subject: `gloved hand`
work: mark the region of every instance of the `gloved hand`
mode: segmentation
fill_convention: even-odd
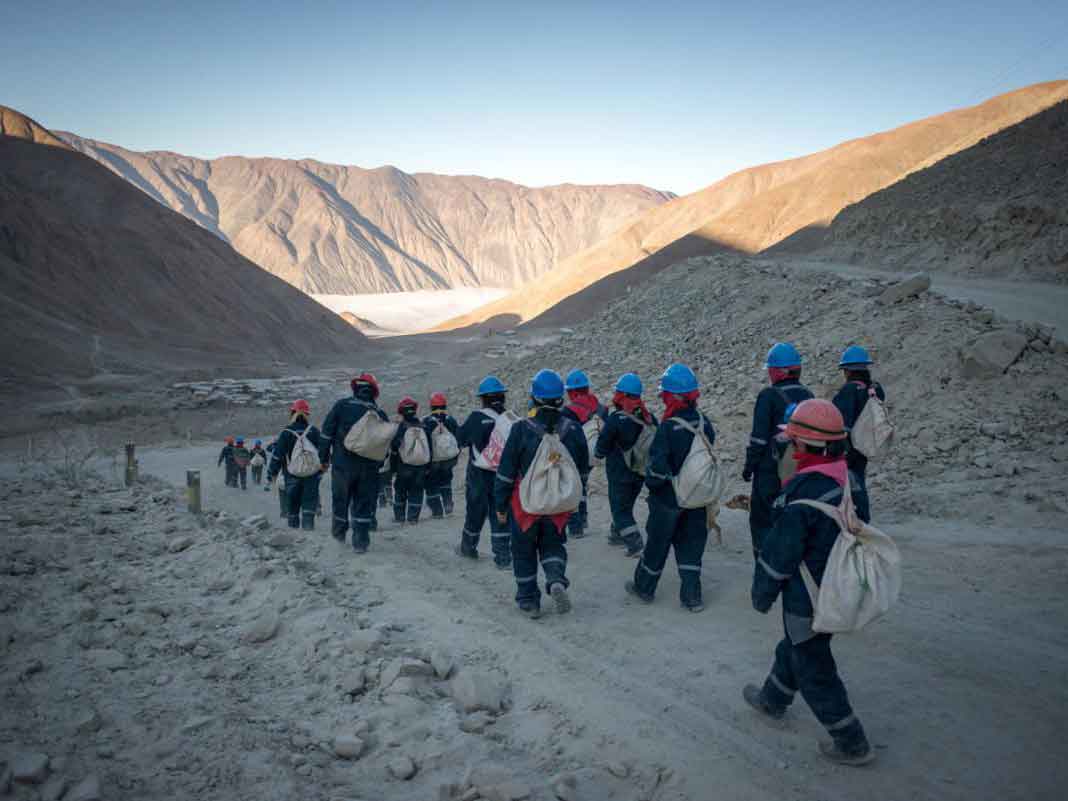
[[[743,469],[742,475],[743,481],[747,482],[747,483],[751,481],[753,477],[753,471],[747,464]]]
[[[508,518],[507,513],[497,513],[496,518],[497,516],[498,523],[502,525],[506,523]]]

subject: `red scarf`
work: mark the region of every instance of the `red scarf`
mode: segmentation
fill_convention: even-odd
[[[628,414],[641,418],[647,423],[651,422],[651,416],[640,397],[631,396],[617,391],[613,397],[612,402],[615,407]]]
[[[798,462],[797,474],[808,473],[820,473],[836,481],[840,487],[845,487],[848,480],[848,471],[845,458],[841,456],[829,456],[822,454],[803,452],[799,448],[792,457]]]
[[[776,384],[792,377],[791,373],[796,372],[798,368],[776,368],[772,367],[768,369],[769,378],[772,385]]]
[[[700,390],[695,390],[685,394],[678,394],[667,392],[661,392],[660,397],[665,406],[665,419],[675,416],[683,410],[693,407],[700,395]]]
[[[568,395],[570,402],[567,407],[578,417],[580,423],[585,424],[598,410],[600,405],[595,395],[589,392],[586,388],[577,390],[569,390]]]

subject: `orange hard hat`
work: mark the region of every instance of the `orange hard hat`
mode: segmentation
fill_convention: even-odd
[[[226,444],[234,444],[234,436],[230,435],[225,437],[225,440],[224,440]]]
[[[302,399],[298,399],[292,403],[290,409],[291,413],[299,413],[307,415],[310,414],[310,406],[306,400]]]
[[[418,407],[418,402],[409,396],[405,396],[398,404],[397,409],[398,413],[403,413],[404,408],[409,408],[415,411]]]
[[[828,442],[842,440],[847,437],[843,416],[836,406],[831,402],[823,399],[809,399],[800,403],[793,412],[784,428],[787,436],[798,441],[816,446],[822,446]]]
[[[447,399],[445,394],[440,392],[436,392],[430,396],[430,403],[431,407],[443,407],[447,406]]]

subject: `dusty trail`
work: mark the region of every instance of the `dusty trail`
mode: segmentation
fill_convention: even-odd
[[[1068,286],[1035,281],[1016,281],[966,277],[931,271],[932,290],[953,299],[968,300],[993,309],[1008,319],[1032,323],[1043,323],[1055,325],[1060,336],[1064,337],[1068,331]],[[777,264],[807,271],[830,272],[850,277],[904,278],[911,274],[849,264],[800,260],[783,257]]]
[[[1068,551],[1061,532],[1050,529],[980,529],[952,522],[911,519],[887,527],[902,547],[907,567],[905,593],[891,618],[863,635],[838,638],[835,650],[853,702],[880,754],[872,770],[844,770],[821,762],[813,747],[822,730],[800,702],[782,731],[759,722],[739,698],[743,683],[762,680],[781,627],[778,608],[765,618],[752,611],[747,598],[751,567],[744,514],[724,511],[726,550],[711,546],[705,556],[706,613],[695,617],[678,609],[678,583],[670,563],[653,607],[628,602],[621,586],[634,564],[603,542],[607,511],[603,497],[593,498],[594,537],[569,544],[574,612],[565,618],[550,614],[537,623],[521,619],[514,609],[512,575],[496,571],[489,560],[461,564],[451,552],[461,520],[425,521],[415,528],[397,529],[387,522],[366,556],[357,557],[328,537],[325,527],[300,539],[301,558],[326,575],[365,574],[389,611],[419,643],[449,646],[467,659],[505,671],[511,679],[515,709],[493,729],[500,745],[527,753],[535,764],[516,768],[548,774],[560,768],[618,762],[631,766],[636,776],[676,777],[658,798],[825,798],[1052,799],[1062,797],[1068,766],[1058,757],[1068,708],[1068,632]],[[214,445],[180,450],[145,450],[141,455],[142,470],[181,485],[187,468],[203,469],[206,507],[276,515],[277,498],[255,487],[246,493],[222,488]],[[333,592],[343,602],[343,580]]]

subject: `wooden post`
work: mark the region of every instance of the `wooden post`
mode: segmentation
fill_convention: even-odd
[[[137,480],[137,461],[135,457],[135,443],[129,442],[125,445],[126,460],[125,479],[125,485],[128,487],[133,485]]]
[[[188,511],[193,514],[200,514],[202,510],[201,485],[200,470],[187,470],[187,499]]]

